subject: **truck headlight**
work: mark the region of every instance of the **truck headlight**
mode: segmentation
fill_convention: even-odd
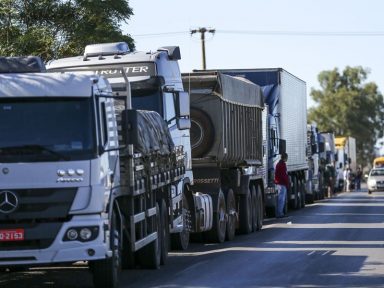
[[[376,186],[376,180],[374,179],[369,179],[368,181],[368,185],[371,186]]]
[[[89,240],[92,236],[92,231],[88,228],[82,228],[80,231],[80,237],[81,239],[87,241],[85,240]]]
[[[99,234],[99,227],[97,226],[85,226],[81,227],[72,227],[67,230],[63,238],[63,241],[77,241],[84,242],[91,241],[97,238]]]
[[[67,230],[66,237],[67,235],[68,240],[72,241],[77,239],[78,235],[78,231],[77,233],[76,229],[72,229],[74,228]]]

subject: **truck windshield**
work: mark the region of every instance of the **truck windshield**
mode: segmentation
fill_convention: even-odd
[[[90,159],[96,156],[95,134],[93,112],[93,103],[91,98],[69,98],[14,98],[0,99],[0,163],[33,162],[60,161],[69,161]]]
[[[132,89],[132,106],[134,109],[155,111],[159,113],[160,115],[164,115],[163,114],[162,95],[161,94],[158,87],[158,89]]]

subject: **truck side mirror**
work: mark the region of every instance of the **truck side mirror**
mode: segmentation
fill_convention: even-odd
[[[181,130],[190,129],[191,125],[190,116],[190,100],[189,93],[187,92],[181,91],[177,91],[176,94],[176,120],[178,129]]]
[[[178,118],[185,117],[189,117],[190,115],[190,101],[189,92],[179,91],[177,92],[176,93],[176,117]]]

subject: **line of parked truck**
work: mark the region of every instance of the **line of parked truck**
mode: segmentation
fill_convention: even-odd
[[[54,60],[44,65],[38,57],[0,58],[0,216],[0,266],[11,270],[19,267],[48,265],[87,261],[92,272],[95,287],[119,287],[119,270],[136,267],[157,268],[166,262],[169,249],[187,249],[190,237],[212,242],[232,240],[237,233],[250,233],[261,229],[265,215],[272,217],[276,214],[277,193],[274,183],[274,168],[283,151],[289,154],[287,165],[290,181],[286,209],[299,209],[316,200],[324,198],[327,185],[322,176],[327,166],[351,164],[356,160],[348,154],[352,143],[348,137],[349,150],[336,150],[334,135],[330,132],[319,132],[314,124],[307,125],[306,83],[283,69],[244,69],[197,71],[180,74],[178,62],[181,58],[179,47],[162,47],[153,52],[130,52],[126,42],[88,45],[83,56]]]

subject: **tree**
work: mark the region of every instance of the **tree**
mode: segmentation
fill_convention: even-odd
[[[379,91],[377,86],[374,82],[365,83],[369,70],[359,67],[351,67],[347,66],[341,74],[337,68],[330,71],[324,71],[319,74],[318,78],[321,90],[311,89],[311,98],[318,104],[314,107],[310,108],[308,116],[308,120],[312,122],[316,122],[320,130],[327,131],[334,131],[336,136],[351,136],[356,138],[357,154],[357,160],[360,165],[365,165],[372,162],[374,155],[374,146],[378,138],[383,136],[384,120],[384,109],[383,96]]]
[[[120,28],[121,23],[126,22],[133,14],[132,10],[128,5],[128,1],[119,0],[24,0],[0,0],[0,39],[0,55],[5,56],[32,55],[40,56],[45,60],[82,54],[86,44],[126,41],[131,49],[135,49],[134,42],[130,35],[123,34]]]

